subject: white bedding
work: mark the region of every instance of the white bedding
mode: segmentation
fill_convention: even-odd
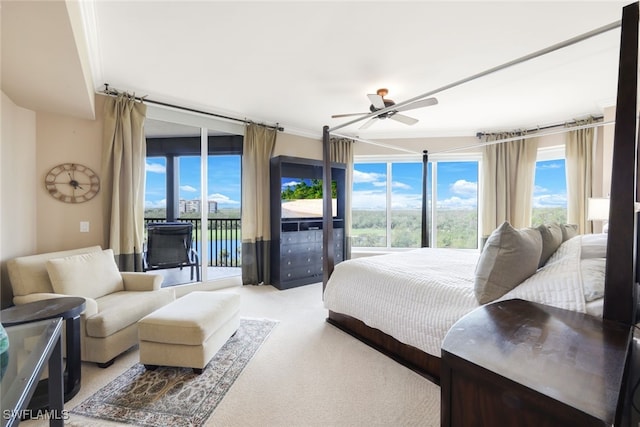
[[[439,357],[441,343],[446,333],[457,320],[478,306],[474,292],[474,272],[480,252],[473,250],[425,248],[405,252],[355,259],[337,264],[327,284],[324,295],[324,304],[327,309],[357,318],[369,326],[381,330],[402,342]],[[519,298],[585,313],[586,308],[580,268],[581,248],[581,235],[562,243],[543,268],[500,299]]]

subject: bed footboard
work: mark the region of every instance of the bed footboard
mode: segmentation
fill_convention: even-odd
[[[363,322],[350,316],[343,314],[329,311],[326,321],[342,330],[391,358],[435,383],[439,385],[440,381],[440,358],[424,352],[414,347],[400,342],[391,336],[377,329],[369,327]]]

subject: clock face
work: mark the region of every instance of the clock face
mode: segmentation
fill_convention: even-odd
[[[78,203],[85,202],[93,198],[98,192],[100,188],[100,183],[99,178],[95,172],[89,168],[85,166],[73,163],[64,163],[53,168],[48,172],[45,178],[45,186],[51,196],[58,200],[69,203]]]

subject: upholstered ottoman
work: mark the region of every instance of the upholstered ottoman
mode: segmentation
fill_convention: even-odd
[[[140,363],[144,364],[146,368],[152,370],[160,366],[172,366],[193,368],[194,372],[199,374],[215,354],[236,331],[240,323],[239,311],[241,298],[238,294],[219,292],[204,292],[196,291],[186,295],[142,318],[138,323]]]

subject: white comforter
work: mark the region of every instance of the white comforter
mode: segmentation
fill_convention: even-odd
[[[457,320],[478,306],[474,293],[474,273],[479,254],[474,250],[424,248],[400,253],[354,259],[337,264],[324,292],[324,304],[327,309],[357,318],[369,326],[380,330],[407,344],[439,357],[441,344],[446,333]],[[584,312],[585,304],[580,267],[580,235],[563,243],[543,268],[506,295],[502,299],[519,298],[567,309]]]

